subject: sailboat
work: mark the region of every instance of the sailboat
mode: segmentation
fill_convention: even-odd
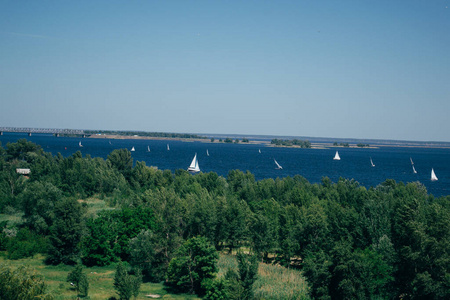
[[[170,148],[168,143],[167,146],[167,151],[170,151]]]
[[[431,174],[431,181],[437,181],[438,179],[435,173],[433,168],[432,167]]]
[[[111,145],[111,141],[109,141],[110,146]]]
[[[260,148],[259,150],[258,150],[260,154],[261,152]]]
[[[150,149],[148,145],[147,150],[147,152],[150,152]]]
[[[274,159],[275,164],[277,165],[277,169],[283,169],[281,165]]]
[[[413,171],[414,174],[417,174],[417,171],[415,170],[414,163],[411,157],[410,158],[410,159]]]
[[[340,160],[340,157],[338,151],[336,151],[336,153],[333,159],[334,160]]]
[[[130,151],[134,152],[135,150],[134,145]]]
[[[194,172],[199,172],[200,170],[197,158],[197,153],[196,153],[190,165],[187,170],[190,172],[196,173]]]
[[[208,149],[207,148],[206,153],[208,157],[209,155]]]
[[[82,142],[81,144],[81,140],[79,143],[79,147],[83,147]]]
[[[374,167],[375,167],[375,165],[372,160],[372,158],[370,158],[371,166]]]

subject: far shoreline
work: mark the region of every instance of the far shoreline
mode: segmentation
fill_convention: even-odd
[[[404,144],[397,142],[391,144],[387,143],[373,144],[366,147],[358,147],[356,142],[354,145],[349,143],[349,147],[337,145],[336,147],[333,143],[321,142],[311,142],[311,148],[302,148],[296,145],[290,146],[279,146],[271,144],[270,141],[260,140],[251,140],[248,142],[240,142],[237,144],[247,145],[261,145],[265,147],[281,147],[285,148],[308,149],[344,149],[348,148],[353,149],[378,149],[382,147],[418,148],[427,148],[450,149],[450,145],[448,146],[431,143],[425,145],[420,142],[415,143],[413,142],[405,142]],[[218,138],[214,138],[214,141],[212,142],[210,137],[200,138],[163,137],[142,136],[136,135],[121,135],[99,134],[94,134],[87,137],[87,138],[108,139],[115,140],[113,139],[146,140],[153,140],[174,141],[191,142],[214,143],[225,143],[224,141],[220,142]]]

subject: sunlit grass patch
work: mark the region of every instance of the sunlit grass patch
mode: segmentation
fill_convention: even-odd
[[[16,260],[7,260],[0,256],[0,264],[7,264],[13,267],[18,267],[21,265],[29,266],[35,269],[39,274],[43,276],[49,292],[54,296],[55,300],[77,299],[77,294],[74,288],[66,281],[68,273],[74,269],[74,266],[59,265],[55,266],[43,264],[44,256],[38,255],[33,258],[29,258]],[[91,300],[104,300],[113,297],[119,298],[113,286],[115,271],[115,265],[103,267],[82,268],[87,275],[89,283],[89,296]],[[163,283],[142,283],[139,295],[136,299],[151,299],[145,295],[160,295],[164,299],[200,299],[194,295],[180,294],[169,294],[164,288]]]
[[[106,210],[110,210],[115,208],[113,208],[109,207],[106,201],[96,197],[91,197],[86,199],[80,200],[77,201],[83,204],[87,205],[87,212],[88,216],[95,216],[97,215],[99,211]]]
[[[6,221],[8,222],[8,227],[14,226],[23,223],[23,213],[19,212],[18,213],[8,214],[0,214],[0,223]]]

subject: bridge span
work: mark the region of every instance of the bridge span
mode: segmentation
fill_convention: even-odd
[[[83,135],[85,134],[84,130],[76,129],[66,129],[44,128],[36,128],[14,127],[0,127],[0,135],[2,135],[4,131],[5,132],[15,132],[26,133],[30,136],[34,133],[43,133],[59,135],[62,134],[74,134]]]

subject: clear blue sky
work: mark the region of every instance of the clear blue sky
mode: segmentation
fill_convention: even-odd
[[[167,132],[286,135],[328,137],[450,141],[450,7],[450,0],[376,1],[355,0],[351,1],[211,1],[32,1],[0,0],[0,126],[158,131]]]

